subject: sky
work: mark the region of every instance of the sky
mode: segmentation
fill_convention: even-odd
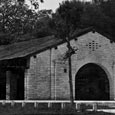
[[[59,6],[59,2],[60,3],[65,0],[44,0],[44,3],[39,3],[39,10],[44,9],[52,9],[53,11],[54,13],[55,11]],[[92,1],[90,0],[80,0],[83,1]]]

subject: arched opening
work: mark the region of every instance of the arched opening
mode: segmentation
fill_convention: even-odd
[[[107,100],[111,99],[109,97],[109,82],[108,77],[104,70],[98,65],[93,63],[89,63],[80,68],[75,77],[75,100]]]

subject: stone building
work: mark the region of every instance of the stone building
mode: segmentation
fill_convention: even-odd
[[[70,96],[69,82],[68,71],[68,59],[64,59],[65,54],[67,54],[67,44],[64,40],[55,38],[54,36],[51,36],[38,39],[33,39],[33,40],[16,43],[9,45],[0,47],[0,98],[1,100],[5,99],[10,100],[8,99],[18,100],[16,99],[23,100],[69,100]],[[75,100],[114,100],[115,96],[115,56],[115,44],[108,35],[93,29],[87,28],[77,32],[75,36],[70,40],[71,46],[75,49],[77,49],[72,56],[72,73],[73,91],[73,95]]]

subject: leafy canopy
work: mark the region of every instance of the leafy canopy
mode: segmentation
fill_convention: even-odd
[[[69,37],[74,31],[75,30],[80,26],[81,15],[83,11],[83,7],[82,2],[81,2],[74,0],[72,1],[66,1],[62,2],[56,12],[53,16],[52,21],[52,28],[54,28],[57,37],[62,38]]]
[[[94,0],[94,2],[93,3],[89,2],[82,2],[74,0],[69,1],[67,0],[60,4],[60,5],[56,12],[53,16],[52,22],[51,24],[55,31],[56,36],[60,38],[63,38],[71,36],[75,31],[79,31],[79,29],[80,29],[92,26],[98,29],[99,29],[113,37],[115,37],[115,32],[114,34],[115,26],[115,0]]]
[[[36,12],[34,9],[30,9],[28,5],[24,2],[24,0],[5,0],[1,0],[0,3],[0,44],[7,44],[23,40],[24,39],[29,39],[33,38],[33,33],[35,37],[40,37],[48,35],[48,31],[50,30],[46,28],[48,28],[48,24],[47,24],[49,19],[49,15],[47,14],[51,14],[51,10],[44,10]],[[34,1],[31,3],[35,3],[38,1]],[[27,38],[26,36],[27,34]]]

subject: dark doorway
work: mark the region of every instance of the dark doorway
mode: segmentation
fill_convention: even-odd
[[[5,70],[0,68],[0,100],[5,100],[6,98],[6,77]]]
[[[6,98],[6,80],[7,82],[6,78],[7,79],[6,75],[6,71],[10,71],[10,100],[24,100],[24,69],[18,68],[19,69],[15,68],[3,68],[1,69],[0,67],[0,100],[5,100]]]
[[[80,68],[75,77],[75,99],[78,100],[109,100],[109,81],[107,75],[103,69],[99,66],[96,64],[90,63],[85,65],[81,68]]]
[[[18,100],[24,100],[24,70],[22,69],[11,69],[11,74],[12,72],[11,77],[11,85],[10,83],[11,87],[10,85],[11,91],[10,93],[12,94],[10,95],[11,99],[15,100],[13,99]]]
[[[17,81],[17,99],[20,100],[24,100],[24,70],[20,70],[18,76],[19,74]]]

